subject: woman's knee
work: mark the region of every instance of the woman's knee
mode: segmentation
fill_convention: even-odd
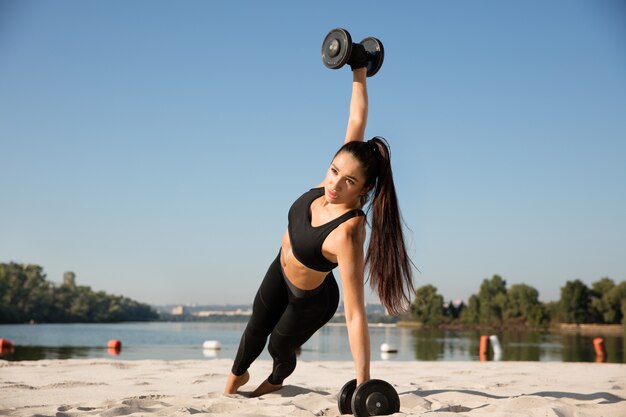
[[[291,353],[295,352],[295,348],[289,340],[293,338],[285,337],[279,337],[274,334],[270,338],[268,346],[268,351],[274,360],[285,360],[290,357]]]

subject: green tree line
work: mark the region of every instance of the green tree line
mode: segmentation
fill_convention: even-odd
[[[534,327],[546,327],[553,323],[567,323],[584,324],[588,323],[607,324],[626,324],[626,280],[617,284],[611,279],[606,277],[594,282],[590,288],[579,279],[568,281],[561,289],[560,300],[556,302],[542,303],[539,299],[539,292],[531,286],[524,284],[516,284],[508,288],[504,279],[497,274],[490,279],[484,279],[477,294],[472,294],[469,298],[467,304],[456,305],[451,302],[446,305],[442,296],[437,292],[437,288],[431,285],[422,286],[417,291],[415,300],[411,307],[411,318],[429,326],[437,326],[451,324],[460,324],[472,326],[511,327],[523,326]]]
[[[96,323],[130,321],[145,321],[158,319],[158,313],[150,306],[122,296],[110,295],[102,291],[95,292],[88,286],[76,285],[75,274],[71,272],[64,273],[64,282],[58,286],[46,280],[46,276],[40,266],[11,263],[0,263],[0,323],[21,323],[33,321],[40,323],[57,323],[80,322]]]

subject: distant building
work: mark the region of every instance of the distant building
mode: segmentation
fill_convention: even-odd
[[[185,315],[187,312],[185,307],[181,305],[172,309],[171,314],[174,315]]]
[[[249,316],[253,313],[251,309],[244,309],[238,308],[233,310],[208,310],[200,311],[192,313],[192,315],[199,317],[224,316]]]

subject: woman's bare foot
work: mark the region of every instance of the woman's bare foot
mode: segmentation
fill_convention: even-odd
[[[240,387],[244,385],[250,380],[250,376],[247,370],[245,373],[239,376],[234,375],[232,371],[228,376],[225,389],[223,394],[235,394]]]
[[[278,390],[282,388],[282,384],[275,385],[270,383],[267,379],[264,382],[251,393],[251,397],[258,397]]]

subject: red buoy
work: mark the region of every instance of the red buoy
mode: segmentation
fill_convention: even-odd
[[[14,352],[14,346],[13,342],[7,339],[0,339],[0,356],[7,354],[10,354]]]
[[[107,351],[109,355],[115,357],[120,355],[121,351],[122,350],[118,349],[108,348]]]
[[[8,339],[4,339],[0,338],[0,349],[9,349],[14,347],[14,343],[10,340]]]
[[[108,341],[107,346],[110,349],[117,350],[121,350],[122,346],[121,341],[116,339],[113,339]]]

